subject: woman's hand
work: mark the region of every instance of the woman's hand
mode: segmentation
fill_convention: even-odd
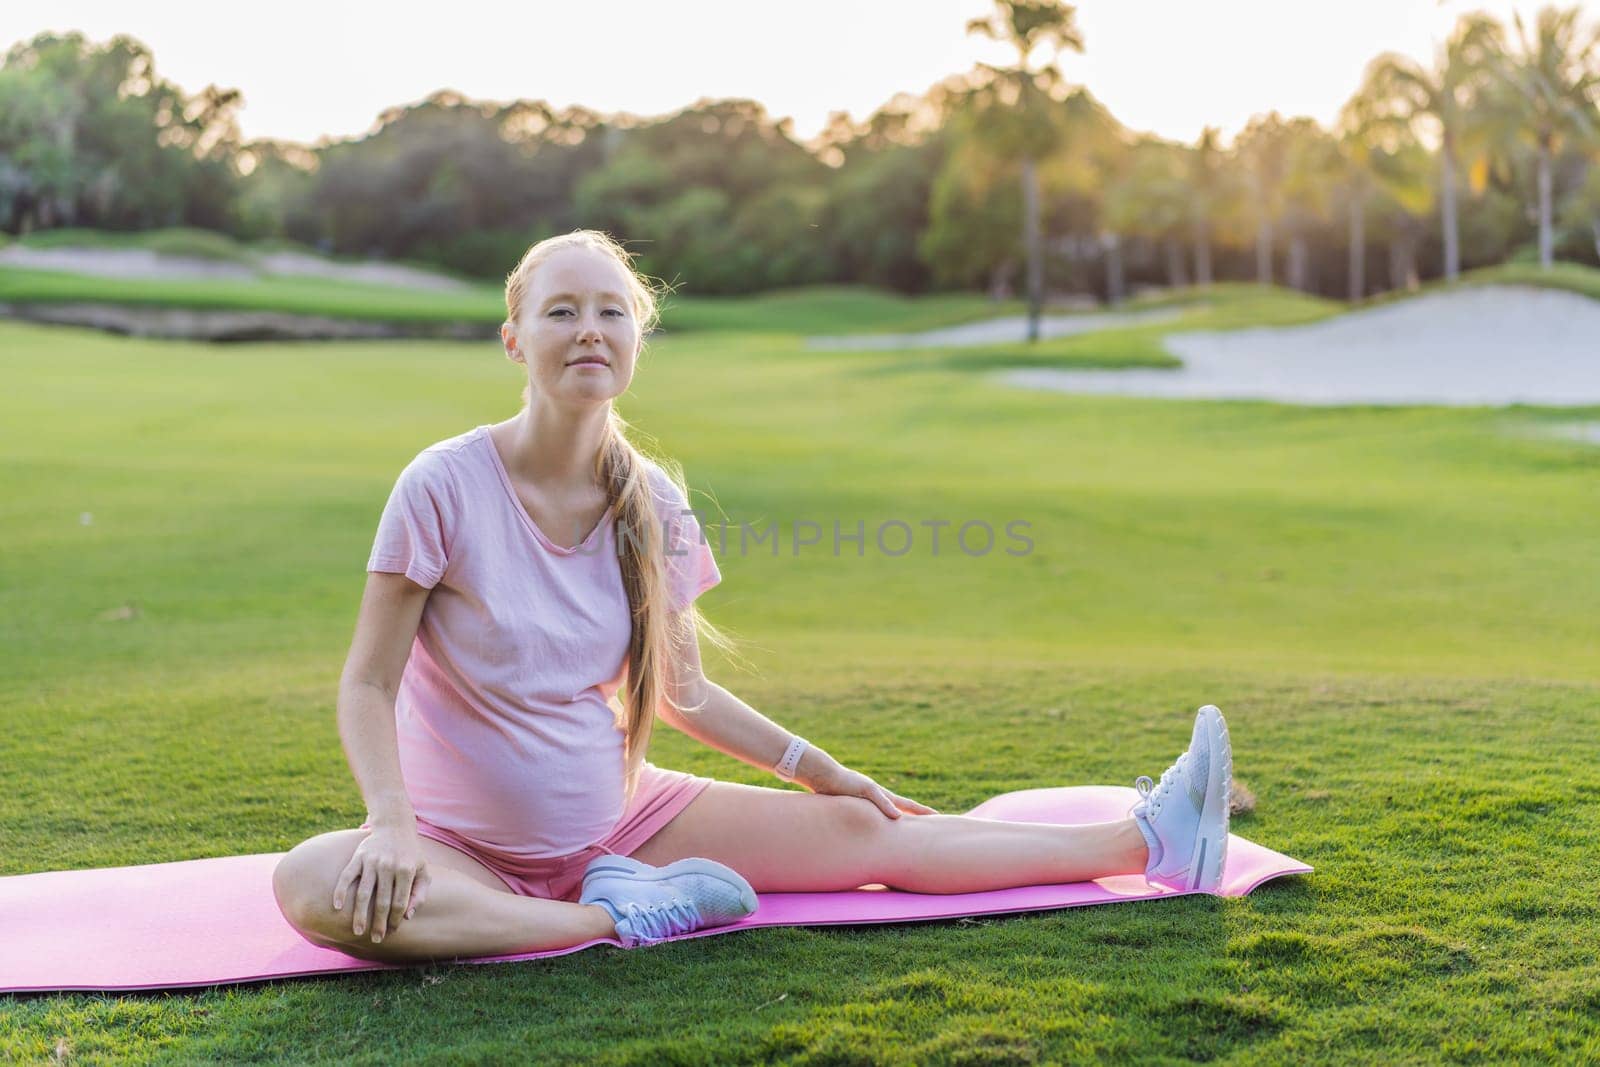
[[[379,943],[390,929],[397,928],[402,919],[411,918],[426,898],[431,879],[422,849],[420,835],[412,828],[381,826],[375,828],[358,844],[350,861],[335,881],[333,908],[340,911],[353,889],[352,931],[359,938],[370,924],[373,943]]]
[[[902,812],[921,815],[936,814],[934,809],[889,791],[864,774],[844,767],[825,752],[812,746],[803,754],[795,780],[810,791],[818,794],[862,797],[872,802],[889,818],[899,819]],[[818,765],[814,768],[809,765],[814,759]]]

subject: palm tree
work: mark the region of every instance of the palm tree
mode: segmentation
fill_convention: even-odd
[[[1425,147],[1408,137],[1391,145],[1375,148],[1369,161],[1375,181],[1373,202],[1374,213],[1387,237],[1388,281],[1391,289],[1416,290],[1419,284],[1415,252],[1424,230],[1424,220],[1436,211],[1439,191],[1434,172],[1434,163]]]
[[[1373,152],[1384,133],[1372,99],[1358,91],[1343,107],[1336,125],[1337,148],[1347,222],[1347,299],[1353,302],[1364,298],[1366,290],[1366,208],[1375,191],[1376,178],[1373,172]]]
[[[1361,93],[1379,105],[1384,116],[1393,122],[1413,125],[1426,118],[1437,124],[1440,142],[1439,198],[1444,242],[1445,278],[1453,281],[1459,277],[1461,260],[1457,196],[1463,139],[1467,134],[1469,116],[1483,89],[1492,56],[1500,50],[1501,26],[1487,15],[1475,14],[1461,17],[1444,46],[1438,50],[1432,68],[1426,68],[1407,57],[1387,52],[1370,63]]]
[[[1508,95],[1507,103],[1523,136],[1532,140],[1536,155],[1538,245],[1541,268],[1549,269],[1554,259],[1552,162],[1568,138],[1592,140],[1597,130],[1596,110],[1600,103],[1600,25],[1582,26],[1580,9],[1546,7],[1539,12],[1531,36],[1520,15],[1514,17],[1518,45],[1514,52],[1498,56],[1495,70]]]
[[[1056,0],[995,0],[996,10],[988,16],[968,21],[967,32],[1012,45],[1017,51],[1017,66],[1003,69],[983,64],[995,77],[991,89],[1000,91],[996,102],[1007,106],[1012,121],[997,121],[987,127],[992,142],[1004,155],[1020,160],[1024,206],[1023,238],[1027,256],[1028,341],[1038,340],[1043,298],[1043,264],[1037,160],[1055,147],[1055,127],[1048,114],[1052,91],[1063,80],[1053,58],[1064,49],[1083,52],[1083,40],[1076,23],[1076,7]],[[1037,69],[1030,66],[1031,55],[1042,45],[1051,49],[1051,60]]]

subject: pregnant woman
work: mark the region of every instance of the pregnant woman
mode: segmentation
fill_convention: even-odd
[[[1232,762],[1226,725],[1215,706],[1199,709],[1189,747],[1156,782],[1139,776],[1140,799],[1124,819],[1088,825],[1024,824],[942,814],[893,792],[774,723],[702,674],[697,636],[721,640],[693,603],[721,578],[678,477],[634,448],[612,403],[628,389],[657,311],[656,293],[615,240],[581,230],[534,244],[507,279],[506,357],[526,367],[528,385],[518,414],[427,446],[400,474],[380,520],[337,708],[340,737],[367,805],[366,823],[302,841],[276,867],[273,889],[284,916],[308,941],[366,959],[400,961],[536,952],[614,936],[628,946],[739,920],[757,908],[756,892],[848,890],[872,882],[919,893],[958,893],[1134,874],[1179,890],[1216,890],[1225,857]],[[808,791],[730,784],[654,766],[644,760],[655,717],[693,738]]]

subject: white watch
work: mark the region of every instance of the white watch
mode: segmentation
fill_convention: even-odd
[[[800,760],[809,743],[795,735],[791,741],[783,757],[774,768],[774,773],[782,780],[792,782]]]

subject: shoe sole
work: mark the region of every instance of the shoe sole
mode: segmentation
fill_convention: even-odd
[[[1227,852],[1231,798],[1232,764],[1231,744],[1225,720],[1216,705],[1206,705],[1197,712],[1197,720],[1203,723],[1209,751],[1206,793],[1194,852],[1191,857],[1189,882],[1191,890],[1214,893],[1220,888]]]
[[[748,914],[754,913],[758,906],[757,894],[746,880],[728,867],[710,860],[694,857],[682,859],[658,868],[625,856],[610,856],[592,862],[586,870],[581,891],[586,892],[590,879],[601,874],[623,874],[646,881],[660,881],[682,874],[701,875],[732,885],[739,890],[742,904]]]

